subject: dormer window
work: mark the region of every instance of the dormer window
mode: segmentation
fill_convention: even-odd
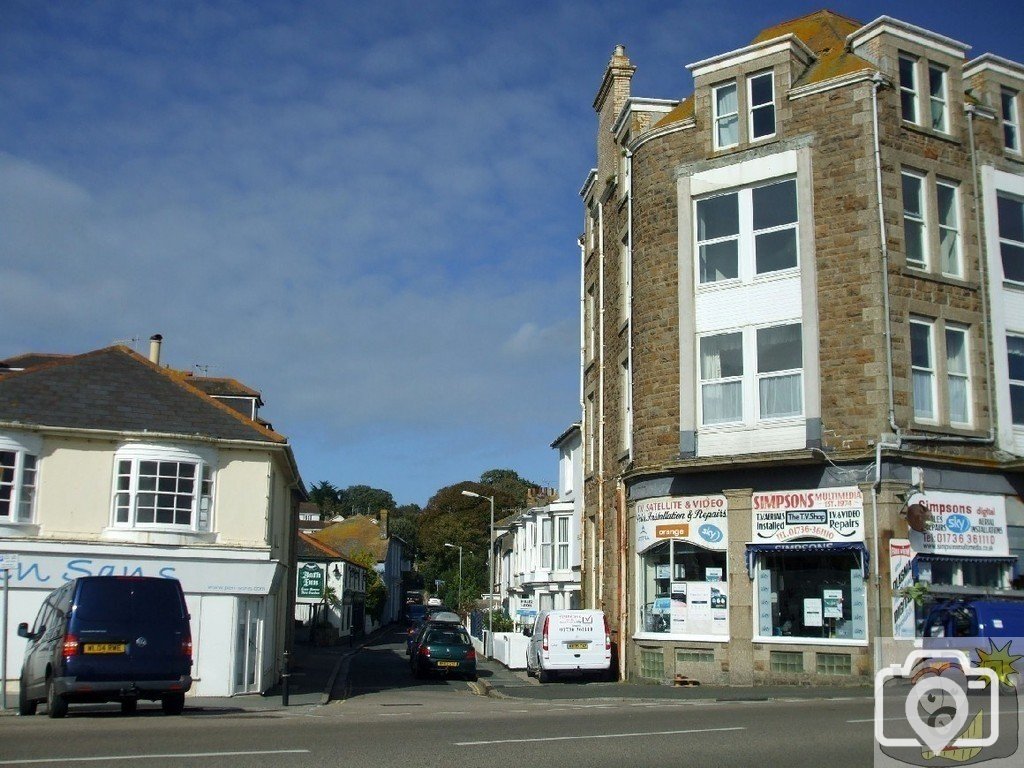
[[[937,63],[926,61],[905,53],[900,53],[898,66],[899,72],[899,87],[902,119],[907,122],[922,126],[946,134],[950,134],[948,68]],[[927,104],[924,111],[921,106],[924,95],[920,86],[924,80],[927,84]]]
[[[737,145],[739,141],[738,131],[739,127],[738,97],[736,84],[734,82],[713,88],[714,127],[715,149],[721,149]]]
[[[945,133],[949,133],[948,108],[948,70],[944,67],[934,64],[929,64],[928,71],[931,129]]]
[[[1021,153],[1019,106],[1019,92],[1005,87],[1000,91],[1001,114],[1003,129],[1003,141],[1005,149],[1017,153]]]
[[[917,59],[901,54],[899,58],[899,85],[901,104],[901,112],[903,120],[913,123],[918,123],[918,114],[917,63]]]
[[[750,107],[750,117],[749,126],[751,141],[775,135],[775,112],[773,72],[769,70],[755,75],[748,79],[748,95]]]

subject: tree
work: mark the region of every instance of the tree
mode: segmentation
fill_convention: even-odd
[[[522,478],[514,470],[506,469],[491,469],[481,474],[480,483],[490,487],[496,492],[500,492],[506,494],[514,499],[514,506],[526,507],[528,503],[528,497],[531,492],[536,492],[540,489],[538,485]],[[486,495],[493,495],[491,492]]]
[[[339,502],[345,515],[358,514],[372,515],[381,510],[394,511],[396,506],[393,496],[389,491],[374,488],[364,485],[353,485],[339,492]]]
[[[329,481],[323,480],[311,486],[309,493],[310,501],[316,504],[319,510],[321,519],[326,519],[334,516],[337,512],[339,501],[339,490]]]

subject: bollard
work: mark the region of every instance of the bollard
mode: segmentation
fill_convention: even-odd
[[[285,650],[283,653],[282,672],[282,706],[289,706],[289,680],[290,676],[289,667],[289,651]]]

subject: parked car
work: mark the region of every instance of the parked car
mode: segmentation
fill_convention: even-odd
[[[429,673],[439,673],[446,676],[460,675],[470,680],[477,680],[476,654],[469,635],[461,625],[444,622],[426,622],[420,638],[410,659],[410,664],[413,675],[418,678],[423,677]]]
[[[612,651],[607,618],[601,610],[546,610],[539,613],[533,626],[524,628],[524,633],[530,637],[526,657],[526,669],[529,676],[537,675],[541,683],[549,682],[555,674],[584,674],[610,677]]]
[[[407,636],[407,642],[406,653],[409,657],[413,655],[414,650],[422,638],[428,623],[461,625],[461,618],[453,612],[447,611],[439,611],[429,616],[430,617],[408,629]]]
[[[184,695],[191,688],[192,641],[186,602],[180,583],[174,578],[94,576],[75,579],[48,594],[30,630],[27,622],[18,625],[18,635],[28,640],[20,679],[19,714],[32,716],[40,702],[46,702],[50,718],[61,718],[67,713],[69,703],[120,701],[122,712],[133,713],[139,699],[160,701],[165,714],[180,715],[184,706]]]
[[[427,607],[421,604],[406,604],[404,613],[407,624],[412,625],[423,621],[427,614]]]

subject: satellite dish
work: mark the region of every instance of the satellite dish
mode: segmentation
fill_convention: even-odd
[[[908,525],[910,529],[920,533],[924,533],[926,529],[926,525],[931,518],[931,514],[926,506],[920,502],[916,502],[907,508],[905,515]]]

